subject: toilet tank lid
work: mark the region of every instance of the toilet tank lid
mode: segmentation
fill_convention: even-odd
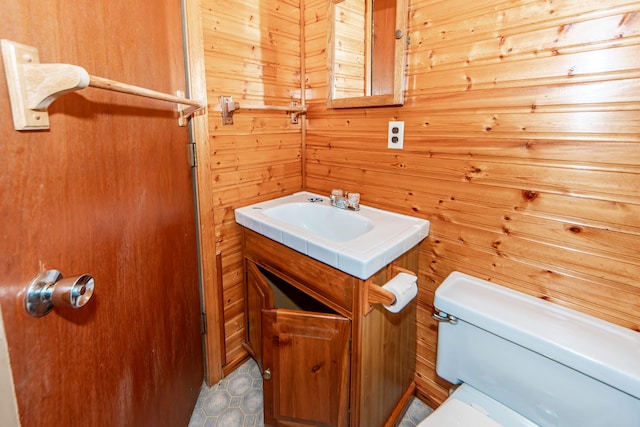
[[[460,272],[452,272],[436,290],[434,302],[436,309],[502,337],[575,369],[600,381],[640,399],[640,333],[606,321]]]

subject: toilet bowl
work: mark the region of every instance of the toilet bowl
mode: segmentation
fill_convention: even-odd
[[[436,371],[439,376],[457,386],[443,404],[417,426],[422,427],[446,427],[450,426],[481,427],[511,426],[600,427],[605,426],[640,427],[640,333],[514,290],[458,272],[450,274],[436,290],[434,302],[434,318],[439,321]]]
[[[497,401],[480,392],[467,384],[463,383],[428,417],[418,424],[417,427],[452,427],[456,426],[465,427],[536,427],[534,423]]]

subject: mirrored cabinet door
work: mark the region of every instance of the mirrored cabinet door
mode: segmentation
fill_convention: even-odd
[[[327,43],[328,95],[327,104],[328,108],[340,108],[395,105],[403,105],[404,73],[406,62],[406,52],[407,0],[330,0],[327,17],[328,21]]]

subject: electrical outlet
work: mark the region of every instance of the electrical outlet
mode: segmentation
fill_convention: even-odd
[[[404,137],[404,121],[390,121],[388,124],[388,149],[403,149]]]

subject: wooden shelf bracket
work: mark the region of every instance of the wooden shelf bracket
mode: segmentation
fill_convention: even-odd
[[[188,99],[181,96],[176,96],[91,75],[82,67],[69,64],[40,64],[38,54],[38,50],[33,47],[7,40],[1,39],[2,53],[13,118],[14,128],[18,130],[38,130],[49,129],[49,121],[47,109],[58,97],[67,93],[90,87],[130,94],[174,103],[178,104],[179,120],[179,125],[186,126],[188,117],[206,108],[206,102]]]
[[[248,110],[260,110],[283,111],[290,113],[291,123],[296,125],[298,122],[298,116],[302,114],[306,114],[307,110],[305,105],[298,106],[296,102],[292,101],[290,106],[253,105],[244,105],[241,107],[239,103],[233,101],[231,96],[220,96],[220,102],[219,107],[214,110],[221,112],[223,125],[233,125],[233,113],[241,109]]]

